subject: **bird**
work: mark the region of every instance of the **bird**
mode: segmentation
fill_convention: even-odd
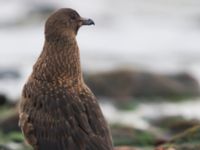
[[[80,16],[77,11],[70,8],[61,8],[49,16],[45,24],[44,41],[43,49],[36,62],[33,66],[32,72],[28,79],[24,85],[19,105],[19,125],[27,143],[31,145],[34,150],[112,150],[113,146],[112,139],[109,127],[95,96],[84,81],[81,68],[79,48],[77,42],[76,37],[81,26],[88,25],[94,25],[94,21],[91,19],[87,19]]]

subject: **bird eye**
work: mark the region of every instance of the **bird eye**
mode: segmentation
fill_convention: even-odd
[[[71,19],[74,20],[75,20],[77,16],[75,14],[71,14]]]

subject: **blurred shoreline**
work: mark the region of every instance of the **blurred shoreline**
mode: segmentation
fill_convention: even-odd
[[[49,14],[61,7],[70,7],[76,9],[84,17],[92,18],[95,22],[96,26],[81,29],[77,37],[81,55],[81,62],[85,79],[86,82],[98,98],[104,114],[111,126],[114,141],[116,145],[131,145],[143,147],[147,146],[147,150],[151,150],[157,141],[159,143],[165,142],[177,133],[181,133],[191,127],[200,125],[200,92],[199,88],[200,80],[200,46],[199,42],[200,36],[200,0],[149,0],[85,0],[83,4],[82,0],[58,2],[54,0],[1,0],[0,4],[0,110],[2,115],[0,115],[0,148],[11,149],[15,150],[28,149],[23,142],[24,139],[18,126],[18,116],[16,106],[21,94],[22,88],[32,70],[32,67],[42,50],[44,39],[44,24]]]
[[[32,70],[32,67],[42,50],[44,39],[44,23],[48,15],[60,7],[72,7],[78,10],[85,17],[90,17],[94,19],[96,23],[95,27],[81,29],[77,37],[81,53],[81,59],[83,71],[89,74],[99,74],[113,70],[118,70],[126,68],[139,71],[162,75],[170,74],[187,73],[189,74],[200,83],[200,47],[199,43],[200,35],[200,25],[199,20],[200,12],[199,8],[200,4],[199,0],[190,0],[164,1],[154,0],[150,2],[144,0],[124,1],[120,0],[115,2],[115,7],[109,7],[113,5],[113,1],[96,1],[94,5],[87,5],[95,2],[91,0],[87,0],[83,5],[80,1],[74,2],[60,2],[55,5],[55,1],[30,1],[16,0],[14,1],[1,1],[2,13],[0,17],[0,40],[2,40],[0,54],[0,73],[11,72],[11,76],[0,78],[0,90],[2,94],[6,94],[11,100],[17,100],[20,96],[21,90],[24,84]],[[16,77],[12,77],[12,72],[19,75]]]

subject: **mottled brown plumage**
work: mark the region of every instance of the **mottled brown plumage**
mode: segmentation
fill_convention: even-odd
[[[90,19],[82,19],[77,12],[71,9],[65,9],[67,8],[59,10],[50,16],[47,21],[45,27],[45,42],[43,50],[36,63],[33,68],[33,71],[27,82],[24,86],[21,100],[19,113],[20,117],[19,124],[28,143],[34,147],[34,150],[112,150],[112,143],[111,138],[107,124],[104,118],[94,95],[93,94],[84,82],[81,71],[79,53],[79,49],[76,40],[76,35],[79,28],[83,25],[90,25],[94,22]]]

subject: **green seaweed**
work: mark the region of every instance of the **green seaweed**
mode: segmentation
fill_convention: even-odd
[[[122,125],[119,124],[115,124],[111,126],[111,128],[113,139],[114,145],[119,146],[125,145],[132,146],[141,146],[139,147],[148,146],[153,146],[156,140],[156,137],[152,134],[147,131],[143,130],[138,130],[130,127],[126,127]]]
[[[5,144],[6,143],[13,142],[22,143],[24,140],[24,138],[21,132],[13,132],[6,134],[0,131],[0,144]]]

